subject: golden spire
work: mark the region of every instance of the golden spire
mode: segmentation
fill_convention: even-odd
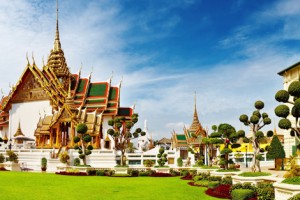
[[[57,50],[61,49],[61,45],[59,37],[59,31],[58,16],[58,0],[56,2],[56,33],[54,42],[54,46],[53,50],[55,51],[59,51]]]
[[[65,59],[63,50],[61,49],[61,45],[59,37],[58,8],[58,0],[56,2],[56,30],[54,42],[54,46],[52,50],[51,49],[50,54],[48,58],[47,66],[44,67],[44,70],[48,68],[48,67],[53,71],[56,76],[56,78],[58,78],[63,86],[63,87],[67,93],[68,89],[68,80],[70,75],[71,75],[68,67],[67,66],[66,59]]]
[[[14,133],[14,137],[21,135],[24,136],[24,134],[22,132],[20,125],[20,120],[19,123],[18,128],[15,134]]]
[[[192,123],[189,129],[189,131],[194,133],[198,131],[200,127],[201,130],[203,130],[203,128],[200,123],[198,117],[196,103],[196,93],[195,91],[194,102],[194,114]]]

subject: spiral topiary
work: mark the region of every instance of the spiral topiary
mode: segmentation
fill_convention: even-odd
[[[291,128],[291,124],[290,120],[286,119],[281,119],[278,124],[278,126],[282,129],[287,129]]]
[[[254,107],[255,105],[255,108],[259,110],[264,108],[264,102],[263,102],[259,100],[260,101],[256,101]]]
[[[300,82],[298,81],[294,81],[289,85],[288,89],[288,93],[293,96],[299,97],[300,95]]]
[[[279,117],[285,118],[289,115],[290,111],[289,107],[286,105],[280,105],[276,107],[275,110],[275,114]]]
[[[282,102],[284,103],[288,102],[290,96],[288,92],[285,90],[280,90],[276,93],[275,98],[278,102]]]
[[[255,115],[252,115],[250,119],[250,122],[254,124],[257,124],[259,121],[259,117]]]

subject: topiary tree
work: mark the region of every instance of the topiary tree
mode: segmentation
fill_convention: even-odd
[[[78,136],[73,137],[73,140],[75,144],[74,149],[77,150],[78,150],[79,156],[79,158],[83,160],[83,164],[86,165],[86,156],[90,155],[92,153],[93,147],[93,146],[89,144],[91,141],[91,137],[90,135],[86,133],[88,129],[87,125],[83,123],[79,123],[76,127],[76,132],[77,130]]]
[[[260,153],[260,143],[265,137],[264,133],[260,130],[266,125],[272,124],[271,123],[271,119],[269,118],[267,113],[260,113],[261,109],[265,108],[264,107],[264,103],[261,101],[256,101],[254,105],[256,109],[252,114],[253,115],[249,118],[246,114],[241,115],[239,119],[246,126],[250,127],[250,131],[253,133],[252,136],[248,137],[244,137],[243,141],[246,143],[252,143],[253,152],[253,156],[251,168],[252,172],[258,171],[261,172],[260,163],[260,159],[261,161],[262,157]],[[268,138],[273,136],[273,132],[268,130],[267,134]]]
[[[212,128],[214,132],[209,135],[211,136],[209,136],[211,144],[224,144],[224,147],[221,152],[222,156],[220,160],[220,165],[224,165],[226,170],[228,169],[229,160],[228,159],[228,154],[232,152],[231,148],[236,148],[240,147],[240,144],[237,143],[238,139],[242,137],[244,137],[244,133],[237,133],[234,127],[229,124],[223,123],[225,124],[221,124],[217,127],[216,125],[212,126]]]
[[[299,141],[300,141],[300,129],[299,125],[300,109],[300,81],[294,81],[289,85],[288,90],[279,90],[275,95],[275,99],[279,102],[285,103],[280,105],[279,105],[275,108],[275,112],[276,116],[283,118],[278,122],[278,126],[282,129],[290,130],[290,135],[294,137]],[[293,121],[293,125],[292,127],[292,123]]]
[[[274,135],[272,139],[271,143],[268,149],[267,156],[267,158],[271,159],[275,159],[275,165],[277,159],[282,159],[282,163],[281,167],[283,171],[284,169],[284,164],[285,152],[282,144],[279,140],[277,135]]]
[[[107,130],[107,133],[114,139],[115,145],[115,149],[121,151],[121,166],[122,166],[126,165],[125,158],[126,160],[125,153],[125,152],[128,147],[132,138],[137,138],[139,135],[144,136],[146,133],[141,130],[141,128],[136,128],[135,132],[131,133],[131,130],[135,124],[136,123],[138,122],[138,114],[134,114],[129,118],[121,117],[117,117],[108,121],[108,125],[112,127],[112,128]]]
[[[162,146],[159,150],[159,153],[157,155],[158,159],[157,162],[160,167],[163,167],[167,161],[167,155],[168,154],[164,153],[164,149]]]

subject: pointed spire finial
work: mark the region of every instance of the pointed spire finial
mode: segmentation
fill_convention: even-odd
[[[194,101],[194,108],[196,112],[196,95],[197,95],[195,90]]]
[[[56,8],[57,6],[56,13],[56,32],[54,44],[54,49],[52,50],[57,51],[62,48],[61,47],[59,36],[59,30],[58,15],[58,0],[56,2]]]
[[[33,65],[35,65],[34,53],[32,51],[32,55]]]
[[[28,57],[28,52],[26,52],[26,58],[28,63],[27,64],[27,65],[31,65],[30,64]]]

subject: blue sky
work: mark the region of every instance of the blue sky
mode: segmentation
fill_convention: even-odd
[[[68,65],[72,72],[77,72],[82,62],[82,75],[87,77],[92,70],[92,81],[108,80],[113,74],[113,84],[118,84],[123,78],[121,94],[121,106],[131,106],[135,104],[140,117],[140,127],[147,120],[150,131],[155,139],[170,137],[173,130],[181,134],[183,127],[191,125],[194,108],[194,92],[197,91],[197,107],[200,121],[204,127],[210,128],[212,124],[229,123],[240,129],[248,130],[238,121],[239,115],[252,113],[254,102],[259,99],[265,102],[265,112],[269,113],[273,121],[278,121],[273,111],[277,104],[274,99],[275,92],[283,87],[283,80],[277,73],[300,60],[300,29],[299,25],[300,15],[300,3],[296,0],[274,1],[218,0],[93,0],[62,0],[59,4],[60,37]],[[37,65],[41,67],[43,58],[45,62],[53,45],[55,26],[55,1],[23,0],[2,0],[0,7],[0,50],[1,60],[0,86],[7,94],[9,83],[15,85],[26,65],[26,51],[31,57],[33,53]],[[268,128],[273,129],[275,125],[273,123]]]

